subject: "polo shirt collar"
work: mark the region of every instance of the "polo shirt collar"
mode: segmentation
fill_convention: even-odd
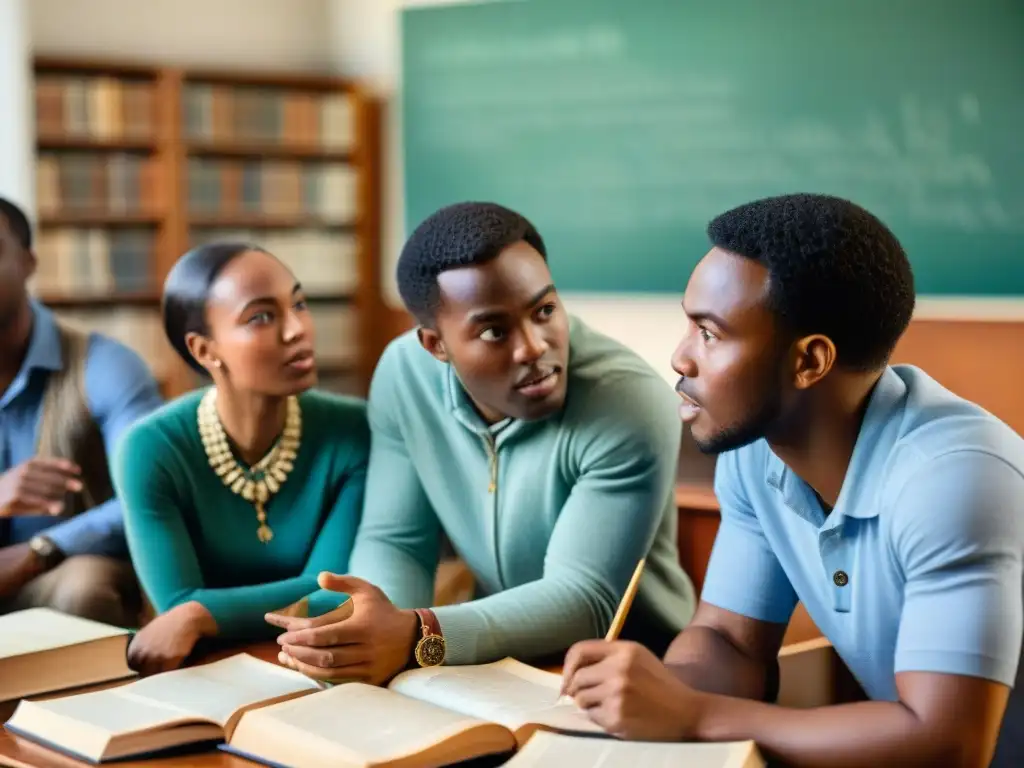
[[[899,434],[899,418],[892,418],[902,409],[907,392],[906,384],[891,366],[887,366],[872,391],[839,496],[833,514],[836,518],[849,517],[865,519],[877,516],[879,510],[874,500],[877,489],[869,478],[879,477]],[[786,497],[793,495],[795,485],[807,486],[776,454],[769,449],[764,481]]]

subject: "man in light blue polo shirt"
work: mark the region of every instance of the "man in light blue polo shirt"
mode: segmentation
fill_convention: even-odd
[[[791,195],[753,202],[718,216],[707,229],[713,246],[689,280],[683,304],[690,323],[672,361],[680,376],[681,412],[701,450],[719,455],[715,484],[723,516],[697,613],[661,661],[635,644],[588,642],[573,647],[565,662],[565,687],[598,723],[624,738],[716,741],[753,738],[768,757],[799,766],[1024,766],[1021,667],[1024,537],[1024,440],[997,418],[948,391],[917,368],[887,363],[915,308],[911,264],[896,238],[876,217],[848,201],[819,195]],[[872,701],[803,711],[775,706],[778,649],[798,599],[853,673]]]

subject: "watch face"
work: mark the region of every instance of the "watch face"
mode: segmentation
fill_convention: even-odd
[[[54,545],[48,539],[41,537],[34,537],[30,542],[30,547],[43,557],[48,557],[53,553]]]
[[[417,645],[415,653],[418,663],[422,666],[427,667],[440,665],[444,660],[446,653],[445,641],[440,635],[429,635],[420,640]]]

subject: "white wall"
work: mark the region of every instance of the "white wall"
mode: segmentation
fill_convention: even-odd
[[[31,76],[31,55],[26,10],[27,0],[0,0],[0,196],[10,199],[24,209],[34,219],[34,111],[29,84]]]
[[[330,0],[24,0],[30,14],[32,42],[36,53],[76,57],[86,56],[158,62],[192,66],[233,67],[248,69],[328,69],[332,66],[331,37],[328,22]]]

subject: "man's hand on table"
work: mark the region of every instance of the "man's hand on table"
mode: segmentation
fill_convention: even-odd
[[[406,667],[411,657],[420,624],[414,611],[397,609],[379,588],[358,578],[322,573],[319,578],[320,588],[350,595],[352,612],[341,612],[342,618],[335,612],[312,618],[291,617],[275,613],[267,614],[266,621],[286,631],[277,638],[281,648],[279,659],[281,663],[312,678],[324,681],[360,681],[376,685],[383,684]]]

